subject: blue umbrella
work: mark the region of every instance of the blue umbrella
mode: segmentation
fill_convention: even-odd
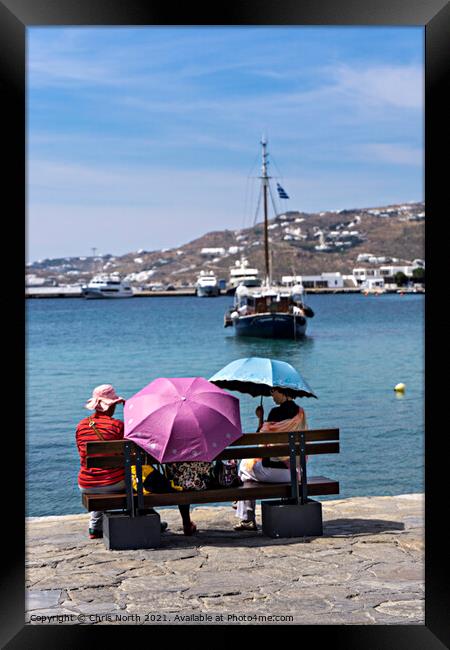
[[[209,381],[224,389],[246,393],[254,396],[270,396],[271,389],[276,387],[284,389],[287,394],[293,397],[317,397],[297,370],[287,362],[267,358],[251,357],[233,361],[212,376]]]

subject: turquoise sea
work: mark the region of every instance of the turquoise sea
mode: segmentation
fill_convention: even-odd
[[[320,399],[299,399],[307,414],[310,428],[340,427],[341,433],[341,454],[312,457],[308,466],[310,473],[327,475],[340,481],[341,497],[411,493],[424,491],[424,296],[391,294],[379,296],[347,295],[310,295],[307,301],[317,314],[308,322],[308,334],[302,342],[235,338],[232,328],[223,329],[223,313],[233,300],[229,297],[207,298],[176,297],[102,301],[75,299],[28,300],[26,304],[26,388],[27,516],[40,516],[84,512],[77,485],[79,461],[74,435],[77,422],[89,412],[82,407],[96,385],[110,382],[125,399],[157,377],[200,376],[208,378],[233,359],[251,356],[272,357],[287,361],[298,368]],[[260,399],[236,393],[240,400],[244,431],[254,431],[256,419],[253,413]],[[407,384],[404,396],[395,393],[393,387],[400,382]],[[266,414],[273,403],[269,397],[264,399]],[[122,418],[122,406],[115,413]]]

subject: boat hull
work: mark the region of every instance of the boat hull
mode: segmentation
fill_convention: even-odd
[[[116,292],[112,293],[105,293],[100,290],[92,289],[83,289],[82,291],[84,299],[118,299],[131,298],[135,295],[131,292],[123,293]]]
[[[233,321],[236,336],[242,336],[268,338],[296,339],[306,335],[307,321],[304,317],[281,313],[274,314],[265,314],[250,316],[243,316]]]
[[[219,294],[219,287],[215,286],[206,286],[202,287],[197,287],[197,296],[200,297],[217,297]]]

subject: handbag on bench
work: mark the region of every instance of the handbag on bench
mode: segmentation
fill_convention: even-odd
[[[227,488],[238,487],[243,484],[241,479],[238,474],[238,462],[232,459],[223,461],[221,460],[216,461],[212,471],[212,482],[215,487],[220,487]]]
[[[166,493],[171,493],[184,490],[183,488],[175,484],[173,480],[169,480],[165,475],[150,465],[143,465],[142,470],[144,494],[147,492],[149,494],[153,493],[157,494]],[[135,470],[134,465],[131,471]]]

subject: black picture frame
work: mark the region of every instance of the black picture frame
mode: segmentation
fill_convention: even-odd
[[[425,579],[425,625],[360,626],[302,626],[300,633],[303,639],[307,628],[311,627],[315,646],[321,645],[329,638],[335,647],[356,648],[434,649],[450,647],[450,623],[448,597],[449,554],[445,531],[447,508],[445,490],[445,456],[439,448],[447,431],[439,425],[439,412],[445,412],[445,404],[440,406],[434,396],[440,384],[430,366],[440,344],[444,345],[448,336],[448,316],[438,313],[439,291],[437,283],[444,275],[445,252],[436,227],[446,218],[444,192],[448,166],[446,144],[448,103],[446,97],[449,62],[450,7],[446,0],[367,0],[356,4],[353,0],[250,0],[214,6],[188,3],[133,0],[0,0],[0,82],[4,136],[3,203],[9,207],[4,222],[4,242],[14,253],[8,270],[14,269],[12,289],[8,284],[8,304],[14,308],[5,319],[7,341],[16,342],[13,366],[18,369],[18,375],[9,391],[4,422],[4,464],[14,467],[13,476],[4,485],[3,568],[0,586],[0,645],[9,648],[36,648],[43,647],[80,648],[85,639],[103,639],[110,626],[33,626],[24,624],[24,490],[21,470],[25,453],[25,441],[17,433],[18,414],[24,412],[26,385],[22,370],[25,366],[24,347],[25,321],[23,303],[19,303],[23,286],[26,197],[25,86],[25,36],[27,27],[53,25],[393,25],[423,26],[425,30],[426,75],[425,86],[425,193],[427,221],[426,234],[427,283],[426,304],[426,438],[425,520],[426,530]],[[128,633],[126,626],[113,626],[115,637]],[[155,638],[151,632],[148,643]]]

